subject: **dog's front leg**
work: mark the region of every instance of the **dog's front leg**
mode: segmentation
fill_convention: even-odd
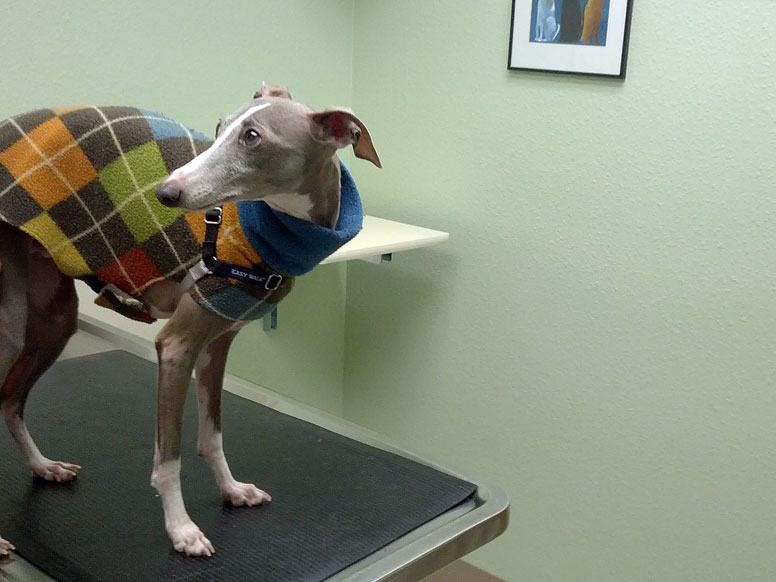
[[[224,454],[221,424],[221,395],[223,387],[223,379],[229,347],[239,328],[227,332],[210,343],[200,354],[195,368],[197,381],[199,421],[198,452],[210,465],[221,493],[224,500],[236,506],[253,506],[272,500],[269,495],[252,484],[238,482],[233,477]]]
[[[232,322],[206,312],[187,295],[182,298],[173,315],[157,336],[156,341],[159,363],[156,438],[153,472],[151,482],[161,497],[164,513],[166,529],[175,549],[188,555],[209,556],[214,552],[213,546],[188,515],[183,502],[180,478],[180,450],[183,409],[194,365],[202,348],[229,328]]]

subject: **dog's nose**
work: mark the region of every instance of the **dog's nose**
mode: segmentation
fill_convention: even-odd
[[[156,188],[156,195],[159,201],[165,206],[172,207],[178,203],[182,194],[182,189],[180,183],[174,179],[168,179]]]

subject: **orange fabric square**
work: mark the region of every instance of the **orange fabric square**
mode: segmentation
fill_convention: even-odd
[[[70,133],[59,118],[54,118],[37,127],[10,147],[0,153],[0,161],[43,208],[47,209],[66,198],[73,191],[77,191],[97,177],[96,171]]]
[[[23,137],[11,146],[0,152],[0,161],[17,180],[31,169],[43,162],[42,156],[36,152],[27,139]]]
[[[63,149],[73,144],[75,140],[59,117],[55,117],[38,126],[27,134],[30,141],[34,143],[43,156],[50,158],[55,155]]]
[[[200,244],[204,241],[206,229],[206,225],[204,222],[205,212],[189,212],[184,215],[195,237]]]
[[[70,189],[48,165],[42,165],[27,176],[19,181],[22,186],[43,208],[47,210],[59,202],[63,200],[71,193]]]
[[[65,178],[73,190],[77,191],[96,179],[98,175],[96,170],[88,159],[78,144],[70,149],[52,159],[54,165],[57,169]]]

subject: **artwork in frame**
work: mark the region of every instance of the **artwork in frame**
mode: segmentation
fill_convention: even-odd
[[[627,49],[633,0],[513,0],[508,68],[554,72],[562,72],[625,78]]]

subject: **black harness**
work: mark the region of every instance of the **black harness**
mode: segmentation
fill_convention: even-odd
[[[224,277],[235,279],[245,283],[262,286],[269,291],[277,290],[283,282],[284,276],[256,268],[248,268],[221,261],[216,258],[216,244],[218,233],[222,220],[222,207],[217,207],[206,211],[205,216],[206,229],[205,237],[202,247],[202,258],[205,265],[211,273]]]

